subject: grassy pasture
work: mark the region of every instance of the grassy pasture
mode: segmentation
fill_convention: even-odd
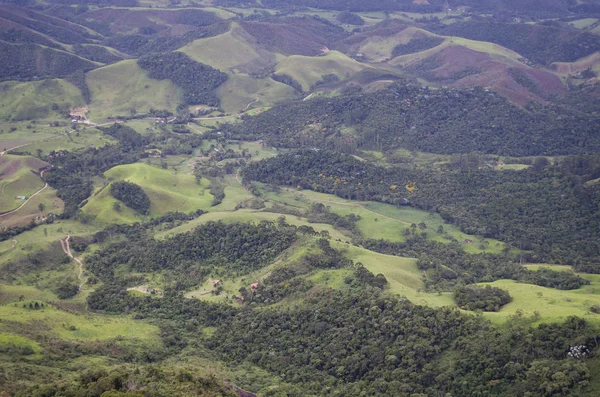
[[[208,38],[196,40],[178,50],[186,54],[195,60],[201,63],[207,64],[222,71],[230,73],[250,73],[259,71],[269,66],[273,66],[276,61],[275,55],[259,47],[254,38],[247,33],[237,23],[232,23],[230,30],[223,34]],[[227,48],[227,52],[222,50]]]
[[[18,156],[8,154],[0,157],[0,212],[5,212],[18,207],[24,202],[16,198],[22,196],[28,197],[43,187],[45,184],[38,174],[38,169],[48,165],[48,164],[34,157],[28,156]]]
[[[64,80],[58,79],[50,79],[41,81],[25,82],[8,81],[0,83],[0,119],[7,121],[11,121],[30,120],[34,119],[39,120],[51,118],[55,118],[59,115],[53,109],[53,105],[55,104],[61,107],[74,107],[84,105],[84,100],[78,88]]]
[[[149,78],[146,72],[138,66],[136,60],[126,60],[111,65],[96,69],[86,74],[86,80],[91,93],[91,103],[89,107],[89,118],[95,122],[99,122],[112,116],[122,115],[130,116],[132,111],[139,113],[147,113],[151,108],[158,109],[165,109],[174,112],[182,94],[180,89],[175,86],[170,80],[157,80]]]
[[[590,280],[591,284],[576,290],[564,291],[527,284],[523,284],[510,280],[499,280],[492,283],[484,283],[480,285],[489,285],[508,291],[513,299],[511,303],[507,304],[498,312],[483,313],[485,317],[496,323],[502,323],[519,311],[526,317],[532,317],[535,312],[539,313],[539,319],[535,322],[558,322],[563,321],[570,316],[578,316],[596,323],[600,323],[600,315],[588,311],[593,305],[600,305],[600,275],[594,275],[580,274],[585,278]]]
[[[177,234],[190,231],[199,226],[207,223],[211,221],[222,221],[226,223],[243,222],[253,222],[258,223],[263,220],[272,222],[276,222],[281,215],[276,213],[266,212],[248,209],[241,209],[234,212],[227,211],[221,212],[211,212],[203,215],[176,228],[166,231],[161,231],[154,236],[157,238],[163,238]],[[310,223],[303,219],[292,215],[285,215],[287,223],[298,226],[305,225],[313,227],[317,231],[326,230],[333,239],[340,239],[344,241],[349,240],[349,237],[343,234],[328,224],[314,223]]]
[[[326,75],[333,74],[343,80],[360,71],[370,67],[360,63],[337,51],[331,51],[322,56],[314,57],[294,55],[288,57],[277,65],[276,70],[276,74],[285,74],[290,76],[300,83],[304,91],[307,91]]]
[[[30,310],[21,306],[30,302],[24,301],[14,305],[0,305],[0,319],[21,323],[23,327],[28,327],[38,330],[49,328],[49,333],[62,339],[88,341],[103,340],[121,337],[130,339],[135,338],[147,343],[159,343],[158,328],[140,321],[133,320],[125,316],[103,316],[98,314],[90,315],[78,315],[65,312],[47,304],[44,310]]]
[[[456,227],[443,221],[439,215],[426,212],[409,207],[398,207],[388,204],[373,202],[362,202],[343,199],[333,195],[314,192],[309,190],[298,191],[290,188],[281,188],[279,192],[264,191],[264,195],[268,200],[281,203],[292,208],[307,209],[314,203],[322,203],[333,211],[341,215],[346,215],[353,213],[361,217],[357,225],[363,236],[375,239],[384,239],[397,242],[405,241],[404,231],[410,228],[411,224],[426,223],[430,240],[448,242],[450,237],[462,242],[464,250],[471,253],[486,252],[497,253],[503,250],[505,244],[497,240],[487,239],[488,243],[484,250],[480,250],[476,237],[462,232]],[[439,226],[443,226],[444,234],[436,234]],[[476,243],[464,243],[465,240],[472,240]]]
[[[201,208],[205,209],[210,207],[213,197],[208,191],[209,181],[205,179],[201,180],[200,185],[196,184],[195,176],[168,170],[142,163],[136,163],[127,165],[118,166],[111,169],[104,174],[107,182],[123,180],[138,184],[148,195],[151,203],[150,212],[150,217],[160,216],[168,212],[190,212]],[[140,221],[143,217],[124,205],[121,205],[121,212],[115,211],[113,206],[118,201],[110,195],[110,185],[100,185],[83,209],[85,213],[95,216],[98,222],[102,224],[121,223],[128,223]]]
[[[279,101],[297,98],[299,95],[297,91],[289,86],[275,81],[270,78],[257,79],[245,74],[236,74],[229,76],[228,80],[217,89],[217,94],[221,102],[221,107],[227,112],[238,112],[259,107],[270,106]]]
[[[31,230],[22,233],[14,238],[17,242],[16,244],[10,240],[0,242],[0,264],[21,258],[38,250],[45,248],[51,243],[56,242],[59,238],[64,238],[68,235],[75,236],[83,236],[98,232],[98,228],[90,224],[86,224],[73,220],[56,220],[54,223],[42,225]]]
[[[598,22],[598,18],[583,18],[585,19],[581,19],[569,22],[567,23],[579,29],[585,29],[593,25]]]

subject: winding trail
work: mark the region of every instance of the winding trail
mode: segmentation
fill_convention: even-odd
[[[0,218],[11,214],[16,212],[26,205],[31,199],[40,193],[48,187],[48,183],[43,179],[43,173],[47,170],[41,171],[40,178],[46,183],[43,187],[33,194],[27,199],[17,208],[8,212],[1,214],[0,213]]]
[[[13,239],[11,240],[13,244],[12,243],[11,249],[14,249],[16,246],[18,242],[16,239]]]
[[[69,241],[70,237],[70,235],[66,235],[68,236],[63,240],[64,239],[59,239],[59,240],[61,244],[62,248],[66,255],[75,260],[78,264],[78,280],[83,282],[79,285],[79,291],[84,291],[82,288],[86,283],[88,281],[87,279],[83,280],[83,264],[80,258],[78,258],[74,257],[72,253],[71,253]]]
[[[257,98],[256,96],[255,100],[247,104],[247,106],[241,111],[243,112],[247,110],[252,104],[258,102],[259,100],[258,96]]]

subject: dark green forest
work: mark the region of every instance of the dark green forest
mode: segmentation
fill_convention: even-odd
[[[360,161],[352,156],[321,150],[301,150],[252,164],[243,171],[246,182],[258,181],[270,184],[291,186],[334,194],[346,199],[371,200],[398,205],[411,205],[424,210],[438,212],[444,219],[461,227],[466,233],[499,239],[510,243],[517,248],[531,252],[531,259],[572,264],[582,271],[598,272],[600,261],[599,230],[600,187],[596,184],[585,185],[585,181],[598,178],[600,171],[597,156],[581,156],[554,165],[542,160],[526,170],[499,172],[485,165],[485,161],[478,160],[473,163],[466,161],[469,157],[458,157],[454,164],[434,168],[403,166],[387,168]],[[404,188],[409,183],[415,183],[416,189],[412,193]]]
[[[525,109],[517,107],[498,95],[480,88],[465,90],[446,89],[432,90],[411,84],[399,83],[384,90],[369,94],[358,94],[328,98],[317,98],[310,101],[296,102],[277,106],[255,117],[245,119],[243,124],[224,125],[223,129],[233,138],[246,139],[253,138],[266,140],[268,144],[278,147],[323,147],[351,152],[357,148],[378,150],[400,148],[445,154],[478,152],[512,156],[557,155],[584,153],[597,153],[600,149],[600,140],[595,127],[600,121],[598,114],[581,113],[564,105],[533,105]],[[355,133],[341,133],[343,126],[355,129]]]
[[[142,188],[134,183],[123,181],[112,182],[110,186],[110,192],[113,197],[122,202],[127,206],[144,215],[148,215],[150,208],[150,201],[147,195]]]
[[[149,77],[157,79],[171,79],[175,84],[183,89],[185,102],[189,105],[200,104],[204,104],[212,106],[219,106],[219,100],[214,91],[219,86],[227,80],[226,74],[211,67],[194,61],[186,55],[180,52],[170,52],[166,53],[151,55],[141,57],[138,61],[138,65],[149,72]]]

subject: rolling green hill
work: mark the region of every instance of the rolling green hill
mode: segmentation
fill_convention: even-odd
[[[0,83],[0,117],[7,121],[32,120],[41,120],[58,116],[57,111],[60,109],[64,111],[70,108],[84,105],[84,100],[79,90],[67,81],[58,79],[45,80],[32,82],[21,82],[11,81]]]
[[[38,175],[38,169],[47,166],[48,164],[34,157],[28,157],[16,156],[8,154],[0,157],[0,212],[6,212],[18,207],[23,203],[23,200],[17,199],[17,196],[23,196],[28,197],[43,187],[44,183]]]
[[[93,216],[100,224],[128,223],[140,221],[143,217],[124,205],[117,211],[113,206],[119,201],[110,195],[110,181],[127,181],[139,185],[149,197],[151,204],[149,217],[161,216],[168,212],[182,212],[187,213],[199,209],[206,209],[210,207],[213,198],[207,189],[209,182],[204,178],[198,186],[193,175],[175,174],[171,171],[141,163],[117,166],[103,174],[109,184],[98,188],[82,209],[85,213]]]
[[[125,60],[87,73],[86,78],[91,94],[90,112],[89,116],[92,120],[97,121],[119,115],[129,116],[136,113],[146,113],[151,109],[166,110],[174,112],[177,104],[181,102],[182,92],[169,80],[155,80],[147,77],[147,73],[138,66],[135,60]]]
[[[328,75],[335,75],[341,80],[345,79],[356,73],[369,68],[369,66],[360,63],[337,51],[330,51],[322,56],[314,57],[295,55],[290,56],[278,63],[274,73],[288,75],[301,84],[304,91],[308,91],[318,82]]]

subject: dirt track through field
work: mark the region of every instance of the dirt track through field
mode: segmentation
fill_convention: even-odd
[[[83,282],[79,285],[79,291],[83,291],[82,287],[87,281],[87,279],[83,280],[83,264],[80,258],[78,258],[74,257],[72,253],[71,253],[69,241],[70,237],[70,235],[66,235],[68,236],[63,240],[64,239],[59,239],[59,240],[61,244],[62,248],[66,255],[75,260],[78,264],[78,280]]]

